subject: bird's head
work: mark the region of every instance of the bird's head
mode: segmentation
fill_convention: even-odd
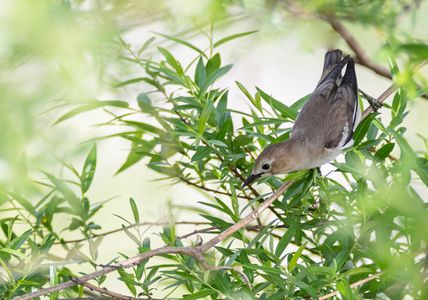
[[[294,156],[293,149],[293,144],[290,140],[276,144],[272,144],[265,148],[257,158],[250,176],[243,183],[242,187],[244,187],[251,183],[257,179],[264,176],[285,173],[289,172],[294,171],[294,165],[292,157]]]

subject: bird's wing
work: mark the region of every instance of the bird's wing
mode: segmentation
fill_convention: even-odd
[[[317,87],[308,100],[300,112],[295,122],[291,134],[295,138],[300,137],[315,140],[313,139],[324,141],[324,135],[319,133],[324,133],[329,128],[325,128],[327,124],[326,119],[335,105],[334,101],[333,101],[338,89],[337,80],[341,73],[341,71],[348,61],[350,57],[346,57],[334,65],[330,72],[322,77]]]
[[[359,111],[357,92],[357,81],[355,72],[354,61],[349,59],[344,77],[341,82],[334,95],[332,95],[330,108],[326,114],[326,118],[324,121],[324,146],[329,149],[342,147],[348,143],[352,138],[354,127],[357,121],[358,109]]]

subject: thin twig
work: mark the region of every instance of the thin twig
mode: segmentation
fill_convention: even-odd
[[[80,281],[79,279],[75,278],[71,278],[69,279],[79,285],[85,286],[86,287],[92,291],[96,291],[103,295],[108,295],[112,297],[113,299],[128,300],[144,300],[153,299],[151,298],[139,298],[125,295],[111,291],[106,288],[102,288],[94,285],[86,281]]]
[[[383,276],[383,272],[381,272],[360,280],[350,285],[351,289],[352,288],[358,287],[370,281],[380,277],[382,274]],[[339,291],[335,291],[328,294],[319,297],[319,300],[324,300],[332,297],[340,293]]]
[[[218,194],[229,196],[233,196],[231,193],[225,192],[222,191],[209,188],[203,185],[197,184],[192,182],[186,178],[181,176],[178,178],[185,183],[206,191],[211,192]],[[252,198],[246,195],[237,195],[237,197],[249,200]]]
[[[383,103],[397,88],[395,84],[393,84],[385,90],[377,99],[378,102]],[[363,112],[361,117],[361,121],[365,119],[373,110],[374,109],[370,106],[368,106]]]
[[[167,225],[170,223],[166,222],[142,222],[137,224],[133,224],[112,230],[101,233],[95,233],[90,237],[94,238],[102,236],[106,236],[112,234],[123,231],[127,229],[133,228],[139,226],[158,226]],[[197,226],[202,225],[207,225],[212,224],[209,222],[199,221],[178,221],[173,223],[176,225],[193,225]],[[89,239],[87,238],[79,238],[81,239],[67,240],[60,241],[53,243],[55,244],[59,244],[76,243],[86,241]]]

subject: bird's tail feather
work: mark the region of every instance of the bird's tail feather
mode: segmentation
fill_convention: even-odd
[[[354,61],[351,57],[347,63],[347,67],[343,78],[340,84],[340,86],[350,86],[353,91],[357,96],[358,92],[357,81],[355,70],[355,66]]]
[[[341,74],[343,68],[348,62],[350,58],[349,54],[348,56],[346,56],[334,66],[332,70],[319,82],[318,86],[319,86],[323,83],[331,80],[336,81],[337,79]]]
[[[340,62],[342,58],[342,51],[338,49],[334,50],[331,50],[325,53],[324,62],[324,64],[321,77],[319,81],[319,83],[321,83],[325,77],[325,76],[329,74],[336,64]]]

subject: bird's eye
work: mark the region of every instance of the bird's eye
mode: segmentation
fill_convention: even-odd
[[[268,164],[264,164],[262,167],[263,170],[268,170],[270,167],[270,165]]]

